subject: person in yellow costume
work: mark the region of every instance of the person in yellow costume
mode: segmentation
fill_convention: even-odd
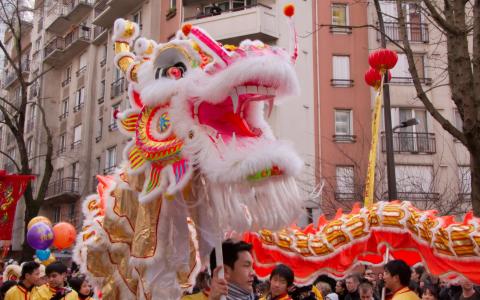
[[[66,286],[67,272],[67,267],[60,262],[54,262],[46,267],[45,271],[48,278],[47,283],[41,286],[36,288],[32,293],[31,300],[79,300],[77,292]]]
[[[31,261],[32,262],[27,262],[22,265],[21,273],[20,278],[18,284],[10,288],[5,295],[5,300],[30,300],[32,292],[39,280],[40,276],[40,266],[38,263]]]
[[[392,300],[420,300],[416,293],[415,293],[408,288],[411,276],[411,270],[409,266],[402,260],[392,260],[385,265],[384,275],[385,287],[392,291],[393,295]]]
[[[289,288],[293,286],[294,276],[294,272],[287,266],[282,264],[278,264],[271,272],[269,281],[270,285],[270,290],[268,294],[264,297],[259,300],[292,300],[288,294]]]

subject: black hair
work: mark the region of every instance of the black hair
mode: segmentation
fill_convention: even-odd
[[[13,280],[8,280],[4,282],[3,283],[0,288],[0,299],[3,299],[8,290],[12,287],[18,284],[17,283],[17,282]]]
[[[423,289],[422,296],[428,289],[432,295],[437,299],[440,299],[440,290],[438,286],[433,284],[426,284]]]
[[[67,273],[68,269],[67,268],[63,263],[59,262],[54,262],[47,266],[45,272],[47,276],[55,272],[60,274]]]
[[[419,279],[421,278],[425,271],[425,268],[421,265],[419,265],[413,268],[413,270],[419,275]]]
[[[385,266],[385,270],[389,272],[392,277],[398,275],[400,282],[402,286],[408,286],[410,282],[411,274],[411,270],[409,266],[402,260],[393,260],[388,262]]]
[[[273,269],[270,275],[270,281],[274,276],[278,276],[286,280],[287,282],[287,287],[289,287],[293,285],[294,277],[294,272],[288,266],[281,264],[279,264]]]
[[[231,239],[226,239],[222,244],[223,260],[223,264],[230,267],[230,268],[234,269],[234,264],[238,259],[239,253],[245,251],[250,252],[252,248],[252,245],[247,243],[243,241],[235,241]],[[212,273],[216,267],[216,263],[215,248],[210,255],[210,265]]]
[[[85,276],[76,276],[78,277],[73,277],[68,280],[69,286],[78,293],[79,293],[82,285],[85,280]]]
[[[24,280],[25,279],[25,275],[30,274],[32,274],[35,270],[39,268],[40,266],[37,262],[33,261],[28,261],[28,262],[23,263],[21,273],[20,280]]]

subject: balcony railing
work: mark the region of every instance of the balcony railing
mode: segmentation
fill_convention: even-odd
[[[330,28],[330,32],[333,33],[352,33],[352,26],[340,25],[331,25]]]
[[[109,124],[108,127],[109,131],[113,131],[118,130],[118,126],[116,122]]]
[[[419,202],[430,201],[438,201],[440,198],[439,193],[429,192],[397,192],[397,195],[400,200],[405,201]]]
[[[79,141],[75,141],[71,144],[71,148],[72,150],[75,149],[79,148],[81,144],[81,140],[77,140]]]
[[[100,15],[106,10],[108,6],[107,5],[107,1],[105,0],[95,1],[94,16],[94,18],[96,18]]]
[[[335,142],[355,142],[356,140],[356,135],[350,135],[336,134],[338,135],[333,135],[333,138]]]
[[[336,201],[357,201],[360,199],[361,199],[357,193],[349,192],[335,192],[334,195]]]
[[[76,76],[78,77],[82,75],[86,72],[86,68],[88,67],[84,66],[82,67],[78,70],[76,72]]]
[[[78,112],[79,111],[83,108],[84,104],[82,101],[81,103],[77,103],[73,108],[74,113],[75,112]]]
[[[107,29],[103,27],[99,26],[95,26],[94,28],[94,32],[93,37],[94,44],[98,44],[97,45],[101,43],[106,39],[107,33]]]
[[[68,111],[64,112],[59,116],[59,119],[60,121],[64,119],[68,116]]]
[[[70,193],[71,194],[78,194],[79,192],[79,179],[77,178],[65,178],[55,181],[48,186],[45,197],[47,198],[62,194]]]
[[[86,26],[80,26],[73,31],[66,35],[64,38],[58,37],[55,38],[48,43],[44,49],[44,62],[48,64],[55,65],[61,65],[67,61],[72,59],[70,58],[75,55],[87,47],[90,41],[90,28]]]
[[[67,150],[65,145],[63,146],[57,150],[57,156],[59,156],[66,152],[66,150]]]
[[[216,14],[209,12],[203,12],[199,14],[192,16],[185,16],[184,21],[188,21],[192,20],[205,18],[208,17],[215,16],[231,12],[236,12],[256,7],[258,6],[266,8],[271,10],[273,8],[272,7],[265,5],[261,3],[255,3],[258,1],[252,1],[255,2],[251,5],[240,6],[232,9],[225,10],[221,10],[221,12]]]
[[[123,92],[127,90],[127,86],[128,87],[124,78],[123,77],[118,79],[111,84],[111,98],[114,98],[122,94],[123,94]]]
[[[115,171],[116,167],[114,164],[113,166],[109,166],[104,169],[103,171],[105,175],[107,175],[113,173]]]
[[[18,80],[18,76],[16,71],[13,70],[4,76],[3,87],[6,88],[10,86],[12,84],[17,80]],[[30,61],[27,59],[23,59],[20,64],[22,72],[25,76],[26,73],[27,75],[30,70]]]
[[[348,79],[331,79],[331,85],[335,87],[352,87],[354,84],[354,80]]]
[[[392,77],[390,81],[390,83],[395,84],[402,84],[409,85],[413,84],[413,78],[411,77]],[[421,84],[430,85],[432,84],[432,79],[430,78],[426,78],[420,77],[419,80]]]
[[[429,38],[428,25],[425,23],[406,23],[406,29],[409,42],[418,42],[427,43],[429,42]],[[387,41],[390,39],[394,41],[402,41],[403,39],[400,32],[400,27],[399,23],[395,22],[385,22],[385,33],[387,37]],[[377,32],[377,39],[380,40],[381,36],[381,32]]]
[[[401,153],[410,153],[419,154],[417,153],[431,154],[436,153],[436,141],[434,133],[426,133],[404,132],[397,132],[393,134],[393,144],[394,152]],[[386,147],[385,136],[384,132],[382,132],[382,151],[386,153]]]

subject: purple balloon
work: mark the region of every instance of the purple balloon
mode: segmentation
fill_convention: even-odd
[[[46,223],[40,222],[33,225],[27,233],[27,241],[30,246],[35,249],[40,250],[44,250],[50,247],[53,242],[54,238],[53,230]]]

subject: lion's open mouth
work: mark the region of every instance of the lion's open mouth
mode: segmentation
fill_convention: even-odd
[[[259,102],[267,104],[267,112],[269,116],[272,109],[275,95],[275,89],[268,86],[262,86],[250,84],[245,84],[232,89],[229,96],[219,103],[214,104],[207,101],[203,101],[192,106],[192,114],[199,124],[206,126],[210,138],[216,143],[220,141],[228,145],[232,140],[239,141],[246,138],[256,138],[260,137],[264,134],[250,115],[252,106]]]

